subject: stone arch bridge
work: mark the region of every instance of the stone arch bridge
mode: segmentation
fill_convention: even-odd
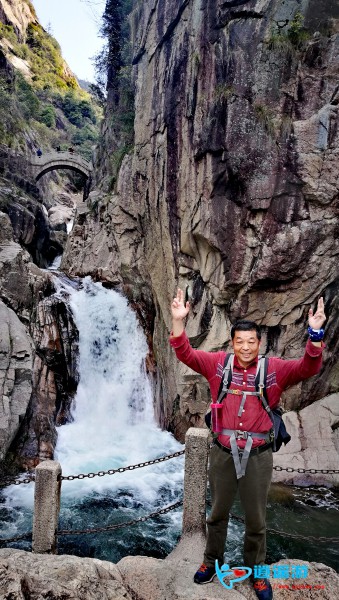
[[[44,175],[49,172],[54,170],[69,169],[74,171],[83,175],[85,179],[84,194],[84,200],[88,195],[90,186],[92,169],[92,164],[85,160],[78,153],[67,151],[56,151],[38,156],[34,156],[31,160],[31,164],[34,178],[37,181]]]

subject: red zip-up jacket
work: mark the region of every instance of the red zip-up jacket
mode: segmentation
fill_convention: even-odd
[[[276,408],[280,400],[281,394],[285,389],[318,373],[321,368],[323,347],[317,347],[308,340],[306,345],[304,357],[297,360],[287,360],[275,357],[270,357],[268,363],[266,386],[267,401],[272,409]],[[179,337],[170,336],[170,344],[174,349],[179,360],[198,373],[202,374],[208,381],[213,402],[216,402],[226,354],[224,351],[210,352],[192,349],[185,331]],[[223,401],[222,424],[225,429],[238,430],[265,433],[271,429],[272,421],[263,407],[260,399],[256,396],[247,396],[241,417],[237,417],[242,395],[228,394]],[[242,367],[235,356],[232,380],[229,388],[254,392],[258,358],[246,368]],[[226,447],[230,447],[230,437],[226,435],[218,435],[218,441]],[[253,448],[267,442],[253,437]],[[236,441],[240,449],[245,446],[246,440],[240,439]]]

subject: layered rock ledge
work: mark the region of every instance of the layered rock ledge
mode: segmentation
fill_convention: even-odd
[[[248,581],[236,584],[233,590],[224,589],[216,577],[212,584],[200,586],[193,583],[193,575],[200,563],[204,544],[202,536],[192,536],[183,539],[172,553],[164,560],[138,556],[124,558],[116,564],[101,560],[64,555],[60,556],[35,554],[13,549],[0,549],[0,574],[1,598],[6,600],[74,600],[255,600],[256,596]],[[337,596],[339,585],[339,575],[331,568],[323,564],[285,559],[275,564],[294,565],[307,565],[309,576],[305,579],[272,579],[275,600],[288,600],[293,595],[294,600],[334,600]]]

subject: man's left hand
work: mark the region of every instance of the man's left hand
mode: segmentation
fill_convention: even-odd
[[[324,304],[323,297],[320,297],[318,301],[317,309],[315,313],[313,315],[313,311],[311,307],[308,314],[309,318],[308,320],[310,328],[317,330],[321,329],[326,320],[326,318],[324,310]]]

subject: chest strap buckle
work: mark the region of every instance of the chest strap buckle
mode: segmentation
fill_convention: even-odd
[[[235,430],[235,433],[236,439],[247,439],[248,437],[248,432],[246,431],[239,430]]]

